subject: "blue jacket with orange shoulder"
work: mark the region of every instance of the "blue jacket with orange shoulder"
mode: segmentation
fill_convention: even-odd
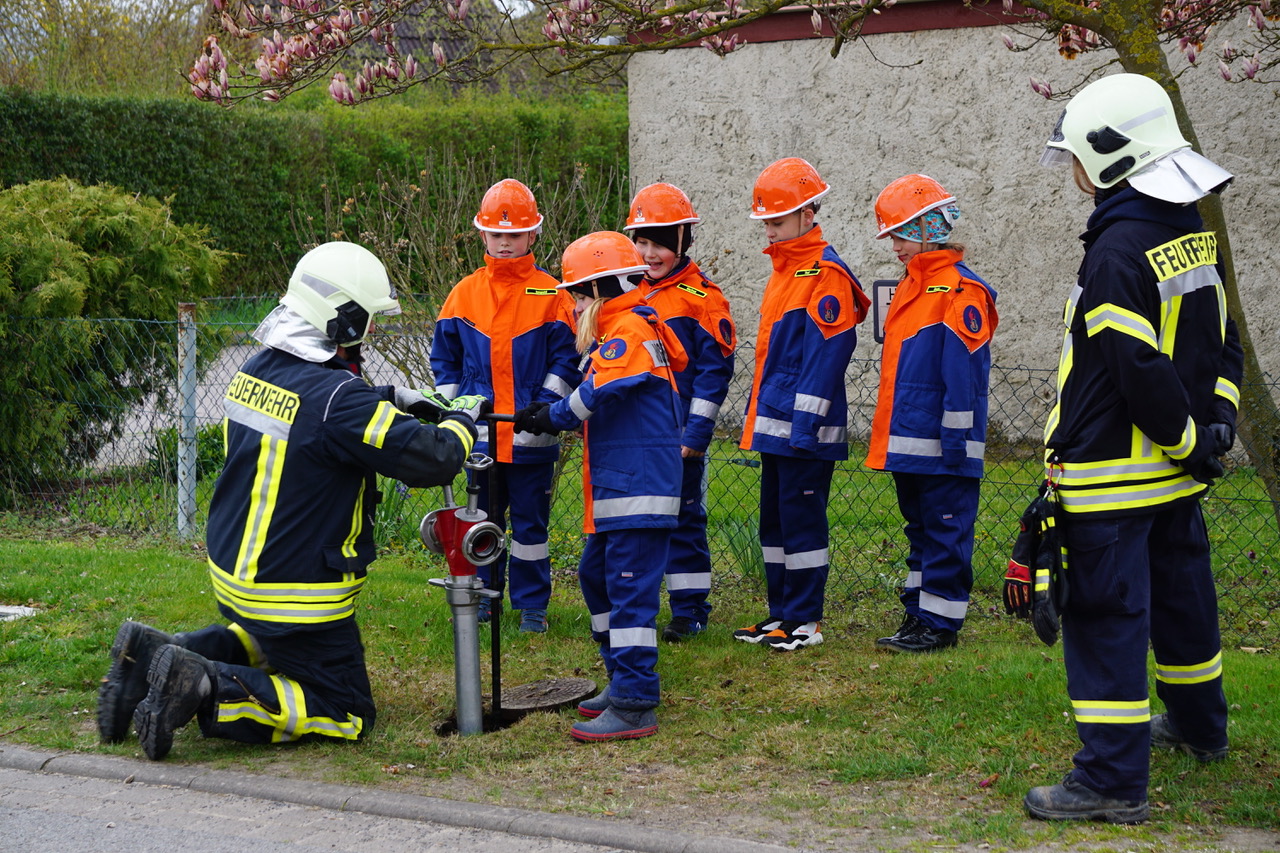
[[[571,395],[550,408],[551,422],[561,431],[583,427],[584,465],[584,531],[589,533],[638,528],[675,528],[680,508],[683,466],[680,453],[681,429],[681,404],[673,376],[686,366],[686,356],[676,335],[660,321],[654,308],[639,304],[643,296],[638,289],[606,301],[598,314],[599,344],[591,352],[585,378]]]
[[[495,412],[512,413],[534,402],[555,403],[571,392],[579,380],[578,357],[567,309],[568,303],[553,277],[536,266],[531,253],[517,258],[500,259],[485,255],[485,266],[460,281],[449,294],[437,320],[430,360],[437,390],[449,396],[477,394],[492,400]],[[477,449],[499,462],[534,463],[555,461],[560,453],[556,436],[516,433],[511,423],[481,423]]]
[[[917,254],[908,261],[905,278],[897,286],[886,317],[879,390],[866,465],[874,469],[905,473],[982,477],[987,423],[990,342],[998,321],[995,291],[963,263],[963,252],[945,248]]]
[[[705,277],[695,262],[687,258],[661,281],[653,282],[646,278],[640,286],[645,304],[653,306],[663,321],[679,339],[689,360],[686,368],[676,373],[676,382],[680,395],[685,420],[681,445],[696,451],[705,452],[712,438],[719,411],[727,394],[734,367],[735,329],[727,300],[718,286]]]
[[[845,373],[856,344],[856,325],[863,320],[870,303],[853,274],[824,239],[820,227],[816,226],[798,238],[773,243],[763,251],[772,258],[773,271],[764,293],[756,345],[755,373],[740,446],[744,449],[809,459],[842,460],[848,457]]]

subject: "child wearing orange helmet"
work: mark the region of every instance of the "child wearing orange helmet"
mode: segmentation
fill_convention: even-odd
[[[531,190],[518,180],[504,179],[487,190],[474,221],[485,247],[485,265],[460,281],[449,293],[437,319],[430,360],[438,391],[448,396],[479,395],[491,400],[496,411],[511,412],[535,402],[555,402],[566,396],[580,379],[574,337],[557,280],[536,265],[532,250],[543,222]],[[521,632],[546,632],[551,586],[548,534],[552,483],[560,448],[556,436],[521,433],[508,423],[480,423],[476,450],[495,459],[489,473],[479,476],[479,505],[504,531],[510,515],[509,549],[497,562],[477,570],[486,585],[508,569],[511,607],[521,612]],[[482,599],[480,620],[489,621],[490,599]]]
[[[685,355],[679,340],[644,301],[637,286],[647,267],[633,243],[620,232],[598,232],[582,237],[564,249],[561,287],[575,297],[579,350],[589,356],[586,376],[569,397],[552,405],[536,403],[516,413],[516,426],[538,434],[582,428],[584,451],[584,530],[588,535],[579,566],[580,586],[590,614],[591,631],[611,680],[598,695],[579,704],[579,712],[590,719],[572,726],[571,735],[581,741],[600,741],[644,737],[656,733],[659,698],[657,627],[661,585],[671,533],[676,526],[681,504],[681,405],[674,374],[685,368]]]
[[[665,578],[672,616],[660,634],[668,643],[689,639],[706,629],[711,606],[708,601],[712,569],[706,529],[706,452],[713,435],[719,410],[727,394],[734,367],[735,329],[727,299],[717,285],[709,280],[687,253],[694,238],[693,226],[701,222],[684,192],[670,183],[655,183],[641,189],[632,201],[624,231],[628,231],[648,268],[639,286],[644,304],[651,305],[681,341],[688,358],[687,367],[676,374],[684,423],[681,439],[683,478],[679,523],[672,535]]]
[[[763,223],[773,270],[762,299],[752,391],[746,414],[741,447],[761,454],[760,541],[764,557],[769,609],[767,617],[734,632],[734,639],[783,651],[819,644],[829,563],[827,505],[835,461],[848,459],[845,374],[856,344],[856,325],[864,319],[869,302],[854,275],[824,238],[815,218],[828,187],[811,164],[799,158],[784,158],[767,167],[755,182],[750,217]]]
[[[890,651],[927,652],[954,646],[965,618],[972,582],[972,554],[987,423],[990,340],[997,324],[994,290],[964,263],[964,247],[950,242],[950,230],[961,214],[955,200],[935,179],[916,173],[892,181],[876,199],[877,239],[891,238],[893,251],[906,270],[894,292],[885,321],[879,391],[866,464],[873,469],[892,472],[909,545],[906,582],[900,597],[906,614],[896,633],[876,640],[877,646]]]

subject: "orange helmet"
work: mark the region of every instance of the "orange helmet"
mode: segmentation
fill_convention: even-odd
[[[472,221],[478,230],[499,233],[516,233],[540,230],[543,218],[538,211],[535,198],[527,186],[515,179],[504,179],[490,187],[483,197],[479,212]]]
[[[818,199],[827,193],[830,189],[811,164],[800,158],[791,157],[779,160],[764,169],[756,181],[753,191],[750,219],[770,219],[791,213]]]
[[[562,282],[558,288],[570,289],[604,278],[616,278],[618,292],[623,293],[634,289],[648,267],[633,242],[623,233],[612,231],[600,231],[586,235],[574,241],[565,248],[562,259]]]
[[[874,204],[878,230],[877,239],[884,238],[892,231],[922,216],[929,211],[940,209],[949,224],[952,220],[945,208],[957,201],[934,178],[921,174],[910,174],[895,180],[882,190]]]
[[[683,224],[699,224],[700,220],[686,194],[680,188],[668,183],[656,183],[645,187],[637,193],[631,203],[630,210],[624,230],[662,226],[671,226]]]

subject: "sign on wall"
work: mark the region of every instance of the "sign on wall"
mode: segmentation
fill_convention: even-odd
[[[877,280],[873,282],[872,305],[873,332],[875,341],[879,343],[884,343],[884,326],[889,306],[900,280]]]

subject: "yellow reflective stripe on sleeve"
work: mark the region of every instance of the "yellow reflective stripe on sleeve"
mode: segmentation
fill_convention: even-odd
[[[1238,387],[1228,379],[1219,376],[1215,388],[1215,394],[1229,401],[1238,409],[1240,404],[1240,392]]]
[[[1177,445],[1164,448],[1168,455],[1175,459],[1184,459],[1194,451],[1196,444],[1196,425],[1193,419],[1188,416],[1182,437]]]
[[[242,581],[252,582],[257,573],[257,563],[266,541],[271,519],[278,496],[281,474],[284,464],[287,441],[263,434],[260,440],[256,471],[241,543],[234,572],[235,577]]]
[[[391,402],[380,401],[377,405],[373,414],[365,429],[363,437],[363,442],[381,450],[391,425],[399,412]]]
[[[1088,336],[1092,337],[1104,330],[1111,329],[1127,334],[1149,345],[1153,348],[1158,348],[1156,332],[1148,319],[1135,312],[1109,303],[1099,306],[1086,314],[1085,321]]]
[[[1169,665],[1156,662],[1156,679],[1169,684],[1195,684],[1207,682],[1221,677],[1223,671],[1221,651],[1205,663],[1189,665]]]
[[[1086,723],[1121,724],[1145,723],[1150,721],[1150,711],[1149,700],[1130,701],[1072,700],[1073,713],[1077,722]]]
[[[464,426],[453,419],[446,419],[438,424],[438,428],[447,430],[455,434],[459,439],[462,444],[464,457],[470,456],[475,440],[471,434]]]

